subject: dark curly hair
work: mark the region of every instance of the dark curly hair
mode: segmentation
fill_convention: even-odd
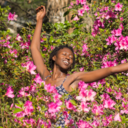
[[[58,54],[56,53],[61,49],[66,48],[70,49],[73,53],[73,64],[72,68],[74,68],[75,64],[75,57],[73,48],[70,46],[69,47],[66,43],[66,45],[59,45],[57,48],[56,46],[52,52],[51,52],[49,60],[49,65],[52,70],[53,70],[54,65],[54,61],[52,59],[53,56]]]

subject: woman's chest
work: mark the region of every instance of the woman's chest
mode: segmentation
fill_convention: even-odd
[[[68,92],[69,90],[69,84],[67,82],[66,83],[64,79],[56,80],[47,79],[49,80],[45,81],[46,84],[50,84],[52,86],[56,86],[56,89],[59,91],[63,91],[64,93],[64,90]]]

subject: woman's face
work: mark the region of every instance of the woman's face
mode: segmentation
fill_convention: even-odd
[[[55,64],[56,64],[63,69],[67,70],[71,68],[71,66],[73,63],[73,55],[72,51],[68,48],[62,48],[64,49],[60,49],[57,53],[57,55],[53,57],[54,62],[55,60]]]

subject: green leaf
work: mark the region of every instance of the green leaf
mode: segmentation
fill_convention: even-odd
[[[70,100],[70,101],[73,105],[77,106],[77,104],[74,100]]]
[[[69,14],[70,10],[69,10],[65,12],[64,15],[65,16]]]
[[[21,109],[17,108],[13,111],[14,114],[22,111]]]
[[[53,36],[51,36],[49,40],[49,42],[53,42],[54,40]]]

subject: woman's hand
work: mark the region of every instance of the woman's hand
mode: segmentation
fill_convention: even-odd
[[[43,20],[44,16],[45,18],[46,12],[45,6],[41,6],[37,8],[36,11],[37,12],[36,19],[37,21],[42,20]]]

